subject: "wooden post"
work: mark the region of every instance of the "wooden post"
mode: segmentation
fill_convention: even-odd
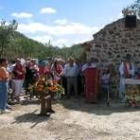
[[[44,94],[45,93],[41,94],[41,106],[40,115],[42,116],[46,116],[48,111],[52,111],[52,107],[51,96],[50,94],[46,95]]]
[[[47,111],[46,113],[46,101],[44,95],[41,95],[41,106],[40,115],[46,115]]]

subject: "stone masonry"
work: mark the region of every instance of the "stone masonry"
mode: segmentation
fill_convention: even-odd
[[[134,61],[135,67],[140,61],[140,20],[137,20],[136,23],[136,27],[134,28],[126,28],[125,25],[125,18],[122,18],[106,26],[98,32],[97,33],[93,35],[93,40],[85,42],[83,45],[86,53],[86,58],[98,61],[100,63],[106,63],[106,62],[110,64],[111,72],[111,78],[110,89],[111,95],[116,96],[118,96],[118,89],[117,91],[119,84],[119,71],[118,69],[121,62],[124,58],[126,55],[130,55],[133,61]]]
[[[101,30],[97,33],[93,35],[93,39],[94,38],[90,43],[91,45],[89,56],[88,57],[92,58],[96,58],[101,62],[104,60],[108,62],[112,62],[118,65],[120,64],[120,63],[127,54],[130,54],[135,63],[138,63],[140,60],[140,20],[137,20],[136,23],[136,28],[126,28],[125,25],[125,20],[126,19],[122,18],[106,26]]]

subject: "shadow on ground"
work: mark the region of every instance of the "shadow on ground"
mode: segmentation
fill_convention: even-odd
[[[27,105],[36,104],[40,104],[40,101],[37,99],[27,99],[25,100],[26,99],[22,100],[21,106],[22,105]]]
[[[64,107],[65,108],[70,109],[68,110],[81,111],[91,113],[98,115],[110,115],[114,113],[120,113],[129,112],[140,111],[140,106],[134,108],[130,107],[127,103],[121,103],[120,101],[116,100],[112,100],[111,99],[110,104],[108,107],[106,104],[92,103],[88,103],[82,98],[78,99],[72,98],[73,99],[65,100],[61,100],[60,102]]]
[[[14,123],[18,124],[23,123],[29,123],[27,122],[32,123],[34,124],[29,128],[34,128],[36,126],[40,123],[44,122],[51,119],[50,116],[39,116],[39,114],[35,113],[39,111],[38,110],[36,110],[31,113],[24,114],[20,116],[15,117],[15,121],[10,124],[16,124]]]

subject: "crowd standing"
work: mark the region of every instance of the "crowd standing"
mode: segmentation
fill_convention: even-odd
[[[23,88],[25,91],[25,95],[29,96],[30,100],[31,99],[33,98],[35,93],[29,91],[29,87],[30,85],[35,83],[41,75],[45,75],[50,76],[48,78],[56,81],[64,87],[65,91],[65,97],[63,98],[69,99],[73,96],[77,97],[78,98],[85,95],[84,89],[85,89],[84,79],[85,75],[85,72],[87,68],[100,68],[101,72],[100,78],[101,90],[101,99],[107,99],[107,92],[109,87],[110,75],[110,70],[108,65],[101,65],[104,67],[99,67],[101,66],[96,63],[92,62],[89,58],[86,63],[82,63],[79,59],[75,59],[71,57],[66,61],[61,58],[48,58],[39,62],[38,62],[34,59],[28,59],[23,61],[19,58],[14,61],[9,61],[3,58],[0,59],[0,113],[4,113],[9,112],[10,107],[9,107],[8,103],[21,103],[21,95]],[[133,63],[130,62],[130,58],[126,57],[125,61],[121,63],[119,70],[120,74],[120,98],[123,99],[125,98],[123,92],[124,94],[124,86],[122,82],[123,77],[124,78],[131,78],[134,76],[134,72],[135,72]],[[11,93],[8,91],[12,91]]]

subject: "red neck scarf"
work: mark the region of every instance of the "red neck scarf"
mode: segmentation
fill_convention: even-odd
[[[125,61],[124,62],[124,75],[126,78],[130,76],[130,74],[129,74],[127,65],[129,65],[130,71],[132,68],[131,62]]]

